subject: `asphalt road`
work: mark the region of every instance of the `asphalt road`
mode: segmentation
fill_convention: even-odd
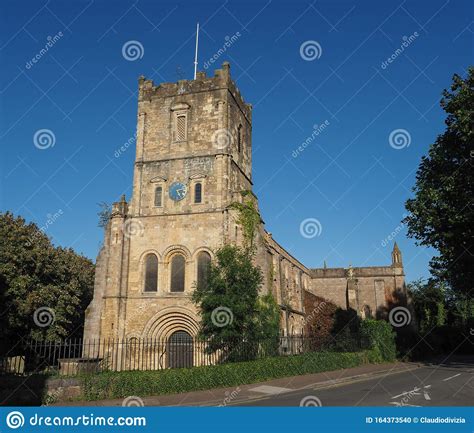
[[[474,363],[458,362],[453,362],[448,364],[428,365],[402,372],[367,379],[355,380],[346,383],[307,388],[273,395],[257,396],[256,398],[237,402],[233,405],[244,406],[375,406],[413,406],[474,406]]]

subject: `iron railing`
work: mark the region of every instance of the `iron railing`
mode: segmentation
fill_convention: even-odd
[[[49,341],[21,340],[14,342],[0,341],[0,374],[18,374],[47,373],[71,376],[83,373],[104,371],[155,370],[170,368],[185,368],[214,365],[228,362],[245,361],[274,356],[292,355],[323,350],[356,351],[362,348],[362,343],[356,337],[346,341],[334,340],[323,343],[315,338],[299,335],[285,336],[269,339],[248,340],[240,339],[225,340],[193,338],[184,332],[182,336],[178,334],[168,339],[109,339],[93,340],[71,339],[54,342]]]

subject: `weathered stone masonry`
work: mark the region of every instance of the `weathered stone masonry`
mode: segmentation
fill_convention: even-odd
[[[237,215],[228,205],[242,199],[241,191],[252,190],[252,106],[244,101],[231,77],[229,64],[225,63],[210,78],[200,71],[196,79],[156,85],[150,80],[139,78],[139,89],[136,146],[132,199],[127,203],[124,197],[114,205],[111,219],[106,229],[103,246],[98,256],[93,300],[87,309],[84,338],[88,340],[111,338],[168,338],[180,331],[194,337],[199,330],[199,315],[190,298],[199,274],[201,261],[213,256],[213,252],[226,242],[242,243],[242,233],[236,222]],[[281,326],[285,334],[302,333],[304,326],[304,292],[308,291],[332,301],[344,308],[354,308],[361,314],[372,314],[389,304],[395,291],[404,291],[404,276],[400,251],[395,247],[391,266],[347,269],[309,269],[293,257],[266,232],[262,223],[257,235],[257,262],[266,278],[261,293],[272,293],[282,309]]]

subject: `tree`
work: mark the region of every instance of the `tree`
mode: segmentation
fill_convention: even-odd
[[[241,344],[245,344],[245,356],[250,357],[249,346],[253,342],[278,338],[279,322],[279,313],[277,305],[270,295],[259,298],[259,289],[263,281],[261,269],[253,264],[252,256],[246,249],[233,245],[226,245],[217,251],[215,261],[211,263],[206,283],[197,286],[193,294],[193,300],[201,311],[201,325],[200,336],[209,342],[208,351],[212,353],[218,350],[224,351],[229,359],[238,359],[243,353]]]
[[[101,202],[97,204],[100,208],[99,212],[97,214],[99,218],[98,226],[104,229],[106,229],[107,226],[110,220],[112,212],[112,206],[109,204],[105,202]]]
[[[445,132],[439,135],[435,143],[431,145],[427,156],[423,157],[417,172],[415,188],[415,197],[406,201],[406,207],[409,213],[405,220],[408,226],[408,235],[416,239],[419,244],[433,247],[439,252],[439,256],[433,258],[430,264],[433,276],[442,281],[446,281],[456,293],[467,295],[472,292],[474,277],[474,196],[474,68],[469,68],[467,79],[463,79],[458,75],[454,75],[451,91],[445,90],[441,102],[442,107],[447,113]]]
[[[415,317],[418,323],[418,327],[421,333],[424,334],[431,331],[433,328],[445,325],[447,322],[447,310],[446,306],[447,294],[447,288],[445,284],[436,281],[432,279],[427,282],[420,279],[408,285],[409,295],[411,299]]]
[[[60,338],[82,336],[82,330],[85,310],[92,297],[94,274],[94,265],[89,259],[77,254],[70,248],[54,247],[48,237],[33,223],[27,224],[23,218],[14,216],[10,212],[0,214],[0,299],[2,303],[2,313],[0,317],[1,334],[3,338],[16,339],[22,337],[31,337],[36,339],[53,341]]]

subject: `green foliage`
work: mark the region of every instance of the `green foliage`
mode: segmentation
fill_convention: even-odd
[[[367,344],[370,351],[370,362],[391,362],[395,360],[397,352],[395,338],[396,335],[389,323],[384,320],[365,319],[360,322],[360,333],[362,341]]]
[[[473,168],[474,156],[474,68],[470,67],[466,80],[454,74],[451,91],[444,90],[441,105],[447,114],[445,132],[439,135],[435,143],[431,145],[427,156],[423,157],[418,169],[414,191],[416,196],[405,203],[409,214],[405,220],[408,226],[408,235],[416,239],[419,244],[429,246],[438,250],[439,256],[432,259],[431,264],[432,273],[437,278],[448,283],[458,293],[468,294],[472,291],[474,278],[474,224],[474,172]]]
[[[474,300],[467,295],[453,291],[446,283],[433,279],[426,281],[420,280],[410,283],[408,287],[410,302],[416,326],[397,329],[397,346],[401,354],[406,358],[418,360],[440,354],[456,354],[472,353],[472,344],[474,344],[474,338],[470,333],[471,328],[474,328]]]
[[[237,220],[238,224],[242,227],[244,239],[244,248],[252,252],[253,252],[255,236],[259,225],[261,221],[260,215],[256,206],[256,202],[253,195],[250,191],[243,191],[242,194],[243,198],[243,202],[234,202],[229,207],[238,211],[239,215]]]
[[[260,348],[260,355],[271,356],[277,354],[280,341],[280,308],[271,293],[257,298],[255,320],[253,330],[253,337],[257,341],[267,341],[262,354],[262,348]]]
[[[216,259],[210,265],[207,283],[203,286],[198,285],[193,294],[193,300],[198,306],[201,312],[201,328],[200,335],[210,341],[209,351],[215,351],[224,347],[231,340],[251,339],[255,334],[255,325],[258,321],[258,292],[263,280],[261,270],[253,264],[251,256],[242,248],[232,245],[226,245],[216,252]]]
[[[444,283],[433,280],[426,282],[422,280],[418,280],[408,285],[408,292],[412,302],[412,307],[414,311],[415,317],[418,323],[418,329],[423,334],[428,331],[437,326],[442,326],[446,324],[447,314],[445,306],[447,292],[447,288]]]
[[[86,375],[81,378],[84,399],[88,401],[112,398],[124,398],[131,395],[160,395],[242,385],[248,383],[253,383],[283,377],[315,373],[359,366],[371,362],[379,362],[379,356],[370,350],[365,352],[351,353],[311,352],[301,355],[270,357],[247,362],[241,362],[185,369],[172,369],[153,371],[108,372],[92,375]]]
[[[71,249],[54,247],[47,236],[33,223],[27,224],[23,218],[8,213],[0,213],[0,301],[5,312],[0,318],[1,335],[7,338],[30,337],[52,341],[62,337],[81,336],[85,310],[92,296],[94,276],[94,265],[90,260],[77,254]],[[55,319],[49,326],[41,327],[34,322],[35,314],[41,308],[48,308],[44,319]]]
[[[110,220],[112,213],[112,206],[109,204],[105,202],[101,202],[97,204],[100,208],[99,212],[97,214],[99,218],[98,226],[104,229],[106,228]]]

